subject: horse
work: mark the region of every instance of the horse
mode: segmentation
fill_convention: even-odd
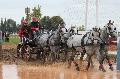
[[[117,37],[117,33],[116,28],[113,24],[114,22],[113,20],[112,24],[110,20],[109,23],[107,23],[106,27],[105,25],[103,29],[99,29],[97,32],[100,34],[96,37],[98,37],[97,41],[98,39],[99,46],[100,50],[99,48],[99,53],[97,53],[98,55],[97,54],[99,62],[100,63],[99,70],[102,70],[104,73],[106,71],[103,66],[103,62],[106,58],[107,59],[109,67],[109,69],[113,71],[112,62],[111,64],[110,59],[107,52],[108,50],[107,49],[109,45],[108,42],[109,36],[111,36],[111,38],[116,38]]]
[[[80,71],[79,70],[79,66],[78,65],[74,60],[74,58],[76,54],[75,52],[79,52],[81,55],[81,59],[80,57],[81,61],[86,51],[85,50],[84,46],[82,45],[91,45],[93,40],[93,35],[91,31],[89,32],[85,32],[85,35],[81,34],[72,33],[71,30],[70,28],[68,32],[63,34],[62,38],[62,42],[66,43],[69,50],[70,49],[72,49],[72,51],[70,50],[69,54],[68,55],[68,62],[69,66],[68,67],[72,66],[71,65],[72,60],[76,67],[76,70]]]
[[[41,52],[37,54],[39,54],[38,57],[40,57],[40,53],[42,53],[42,60],[43,58],[45,62],[46,57],[47,58],[49,62],[53,62],[57,60],[59,57],[58,55],[60,54],[58,53],[60,49],[60,45],[61,39],[60,41],[61,37],[61,26],[59,26],[57,30],[56,28],[56,30],[51,32],[51,31],[48,33],[44,33],[40,35],[36,38],[36,43],[37,47],[41,49],[39,52]]]
[[[94,31],[94,30],[84,35],[78,36],[78,35],[72,35],[71,37],[69,37],[69,39],[67,40],[67,44],[70,49],[71,47],[77,49],[78,47],[81,48],[78,51],[80,51],[82,55],[81,60],[85,53],[87,54],[87,58],[89,59],[87,60],[88,61],[88,65],[87,65],[86,70],[88,70],[90,66],[90,62],[91,62],[91,65],[94,65],[92,64],[92,59],[91,58],[92,56],[96,54],[98,58],[99,63],[101,63],[101,58],[103,62],[103,59],[105,59],[105,57],[102,56],[106,56],[107,59],[108,59],[109,62],[109,59],[107,55],[107,53],[105,53],[106,55],[103,55],[104,54],[104,52],[99,53],[100,52],[101,46],[100,46],[101,44],[98,44],[98,43],[93,43],[97,41],[98,42],[99,39],[99,42],[100,42],[100,39],[102,39],[102,41],[104,40],[105,41],[105,39],[107,39],[107,37],[104,36],[104,35],[107,35],[108,36],[108,35],[111,35],[111,37],[116,37],[116,28],[112,26],[113,25],[113,23],[111,23],[111,26],[109,22],[109,26],[105,26],[105,28],[104,28],[104,32],[102,32],[102,34],[97,32],[97,31]],[[76,54],[72,55],[72,58],[70,59],[70,61],[69,61],[69,67],[71,65],[71,61],[73,61],[73,63],[76,65],[76,69],[79,70],[79,67],[78,64],[76,62],[74,62],[74,56]],[[100,64],[100,66],[99,67],[100,70],[105,71],[105,70],[102,64]],[[89,43],[87,43],[88,42],[88,40],[86,41],[86,39],[88,39],[88,37],[85,36],[89,34],[90,37],[89,38],[92,40],[89,40]],[[112,65],[109,63],[110,68],[112,71],[113,68]],[[100,38],[101,35],[103,35],[105,39],[102,38],[102,37]],[[82,45],[82,43],[84,44]],[[106,33],[103,33],[106,32]],[[90,42],[92,42],[90,43]],[[91,36],[90,35],[91,35]],[[86,37],[86,38],[85,38]],[[90,38],[91,37],[91,38]],[[81,41],[82,41],[82,42]],[[84,42],[83,42],[84,41]],[[86,43],[86,44],[85,43]],[[80,50],[81,49],[81,50]]]
[[[59,59],[59,53],[60,49],[61,37],[61,26],[59,26],[57,30],[56,28],[56,32],[55,30],[50,37],[49,36],[48,42],[51,52],[50,57],[50,61],[53,62],[60,60]]]
[[[36,36],[35,45],[36,43],[38,50],[39,48],[37,55],[38,53],[37,57],[38,59],[42,59],[44,64],[46,61],[46,57],[47,59],[49,54],[48,53],[50,50],[49,46],[47,40],[48,42],[48,39],[51,34],[52,33],[44,33],[44,32],[41,34],[37,37]]]
[[[109,69],[113,71],[112,62],[111,64],[110,59],[107,52],[108,50],[107,49],[109,36],[113,37],[111,38],[116,38],[117,36],[116,28],[113,24],[114,22],[113,20],[113,23],[109,22],[106,26],[105,25],[103,29],[94,28],[93,31],[94,35],[93,33],[94,37],[94,41],[95,39],[96,41],[95,45],[94,43],[93,46],[89,47],[90,46],[86,46],[86,50],[87,52],[87,49],[89,49],[92,48],[90,49],[94,51],[92,52],[91,52],[88,50],[88,52],[85,53],[87,53],[88,57],[88,64],[86,69],[88,70],[90,65],[90,61],[92,61],[92,58],[91,57],[96,54],[97,55],[97,59],[98,59],[100,65],[99,66],[99,70],[102,70],[103,72],[107,72],[106,71],[103,66],[103,62],[105,58],[106,59],[108,60]]]

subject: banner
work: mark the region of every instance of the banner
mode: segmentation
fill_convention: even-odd
[[[120,37],[118,37],[117,40],[117,70],[120,71]]]

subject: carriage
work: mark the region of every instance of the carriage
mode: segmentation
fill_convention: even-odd
[[[37,55],[36,56],[36,58],[39,58],[40,56],[41,51],[42,53],[42,49],[36,45],[34,41],[36,40],[32,39],[34,40],[30,40],[29,38],[23,38],[26,39],[23,44],[23,42],[22,42],[17,45],[17,57],[20,58],[24,59],[25,61],[29,61],[33,54]]]
[[[48,45],[48,49],[49,48],[51,49],[48,51],[52,52],[50,53],[46,56],[51,58],[53,59],[51,60],[55,60],[60,57],[58,57],[59,53],[58,53],[60,50],[60,46],[61,46],[60,44],[61,42],[64,43],[67,48],[71,48],[75,49],[75,50],[71,52],[74,53],[72,56],[67,55],[66,57],[67,57],[69,61],[68,63],[70,64],[72,60],[73,62],[74,60],[74,56],[76,55],[75,51],[76,52],[76,47],[79,47],[83,49],[84,50],[80,50],[77,52],[80,52],[82,54],[84,51],[87,55],[87,58],[90,60],[87,60],[88,64],[86,69],[88,70],[88,69],[90,65],[91,62],[92,64],[92,59],[91,57],[96,54],[99,58],[98,59],[100,65],[99,68],[100,70],[105,71],[104,67],[103,66],[103,62],[105,58],[108,60],[108,63],[110,67],[111,70],[113,70],[113,68],[111,64],[110,62],[109,64],[109,59],[108,56],[107,51],[103,50],[106,49],[107,44],[109,35],[113,38],[117,37],[116,36],[116,29],[113,25],[113,23],[109,23],[111,24],[106,26],[102,29],[100,29],[96,28],[91,31],[88,32],[84,35],[78,35],[70,33],[70,31],[66,32],[68,33],[62,32],[61,33],[61,28],[59,28],[53,33],[51,35],[47,34],[42,34],[38,36],[36,42],[39,42],[35,44],[34,41],[36,40],[30,40],[26,41],[26,44],[22,44],[24,43],[18,45],[17,47],[18,51],[18,57],[22,57],[23,58],[27,61],[32,57],[30,56],[34,53],[37,54],[38,57],[40,57],[42,56],[44,60],[45,62],[46,57],[45,58],[46,54],[47,53],[43,53],[45,49],[44,50],[44,46],[46,49],[46,45]],[[79,70],[78,65],[78,64],[74,62],[74,63],[77,68],[75,69]],[[41,54],[42,51],[42,55]]]
[[[24,59],[25,61],[29,61],[34,53],[35,55],[36,53],[36,58],[39,59],[41,59],[43,63],[44,62],[45,62],[47,58],[47,61],[51,62],[52,61],[56,59],[54,59],[55,53],[52,52],[54,52],[59,51],[59,55],[60,57],[61,53],[61,52],[65,54],[63,46],[64,45],[59,42],[62,41],[58,38],[56,39],[58,40],[49,38],[55,35],[53,34],[58,34],[54,37],[58,36],[56,37],[61,37],[60,36],[58,33],[58,32],[49,33],[45,32],[43,33],[39,33],[39,35],[38,35],[32,40],[31,40],[28,38],[23,37],[22,42],[17,45],[17,57],[20,58]],[[52,46],[53,40],[57,41],[58,42],[54,42],[56,43],[53,45]],[[64,57],[60,59],[63,59],[63,61],[65,60]],[[49,40],[51,40],[51,41],[48,45]],[[55,51],[54,51],[53,47],[54,49],[54,47],[55,44]],[[58,54],[57,54],[56,58],[57,56],[59,59],[58,55]],[[59,50],[59,47],[61,49]],[[56,48],[58,48],[57,50]]]

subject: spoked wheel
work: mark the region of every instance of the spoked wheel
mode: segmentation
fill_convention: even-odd
[[[21,51],[22,45],[20,44],[18,44],[17,49],[17,57],[20,58],[22,57],[22,49]]]
[[[23,56],[23,57],[25,61],[29,61],[31,56],[31,49],[29,45],[25,45],[27,46],[24,46],[23,53],[24,51]]]

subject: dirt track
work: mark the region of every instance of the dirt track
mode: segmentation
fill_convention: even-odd
[[[107,64],[105,65],[104,65],[106,70],[108,71],[104,73],[103,72],[98,70],[98,68],[99,64],[95,61],[97,60],[94,61],[95,68],[90,68],[89,71],[87,71],[85,70],[86,66],[86,62],[82,62],[84,63],[80,66],[80,72],[76,71],[74,64],[71,65],[73,66],[69,69],[67,68],[68,64],[66,63],[58,63],[51,65],[42,65],[40,64],[40,60],[34,60],[30,62],[26,62],[22,60],[17,58],[16,55],[16,47],[15,45],[11,46],[13,45],[3,45],[3,54],[2,52],[3,57],[2,62],[5,64],[16,64],[17,66],[18,71],[18,75],[20,79],[120,79],[120,74],[115,71],[110,71]],[[114,64],[114,68],[117,68],[115,67],[116,65]],[[1,75],[0,74],[0,79],[1,79]],[[1,74],[1,70],[0,72]]]
[[[21,59],[18,59],[17,56],[16,49],[16,45],[2,45],[2,50],[3,48],[2,53],[2,61],[3,63],[14,64],[23,65],[21,64],[25,65],[26,63],[26,62]],[[29,62],[26,64],[29,64],[32,65],[30,64],[35,65],[39,65],[40,64],[40,60],[33,60]],[[116,48],[115,46],[112,46],[109,48],[114,47],[113,49],[117,49]]]
[[[14,49],[12,48],[16,49],[16,45],[14,45],[4,44],[3,46],[2,44],[2,49]]]
[[[63,64],[62,66],[60,65],[55,67],[53,66],[46,66],[48,67],[39,66],[35,67],[37,66],[33,67],[32,65],[32,67],[30,66],[18,67],[19,75],[21,78],[22,79],[120,79],[120,73],[118,73],[115,71],[111,71],[107,69],[107,72],[102,73],[104,72],[98,70],[97,68],[91,69],[88,71],[81,71],[79,72],[74,69],[74,67],[70,68],[72,69],[67,69]]]

